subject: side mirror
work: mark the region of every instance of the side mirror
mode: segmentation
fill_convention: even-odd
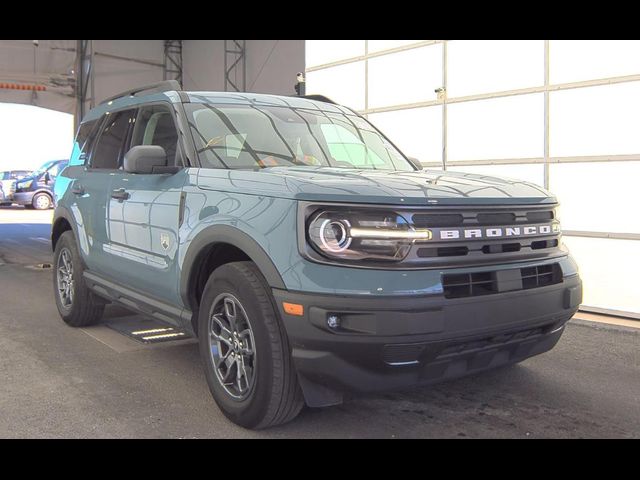
[[[155,145],[141,145],[132,147],[124,156],[124,170],[129,173],[146,174],[152,174],[167,173],[167,158],[166,153],[163,147]]]
[[[414,167],[418,170],[423,170],[423,166],[421,162],[417,159],[413,157],[407,157],[407,158]]]
[[[48,184],[50,182],[51,178],[50,173],[47,171],[46,170],[43,177],[45,184]]]

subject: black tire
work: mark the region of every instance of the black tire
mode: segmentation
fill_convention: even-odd
[[[74,327],[82,327],[96,324],[101,320],[105,307],[105,303],[95,296],[87,287],[83,277],[83,265],[72,231],[66,231],[59,237],[55,249],[53,263],[53,277],[54,295],[59,314],[67,325]],[[69,254],[72,264],[72,280],[70,290],[72,294],[71,304],[63,304],[64,300],[59,288],[63,285],[59,278],[59,269],[64,263],[61,257]]]
[[[32,199],[32,203],[31,205],[34,209],[41,210],[46,210],[51,208],[53,204],[52,198],[48,194],[40,192],[36,194]]]
[[[214,399],[225,416],[233,422],[246,428],[261,429],[285,423],[296,417],[305,404],[292,361],[288,339],[274,306],[274,302],[268,286],[255,264],[251,262],[235,262],[221,266],[213,272],[205,286],[199,310],[198,325],[200,352],[208,385]],[[228,294],[238,300],[247,318],[246,323],[252,331],[255,360],[251,368],[253,375],[252,387],[247,389],[246,398],[234,398],[217,376],[212,351],[218,352],[218,347],[212,347],[210,336],[215,301]]]

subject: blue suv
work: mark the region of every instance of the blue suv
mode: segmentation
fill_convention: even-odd
[[[45,210],[53,207],[53,190],[56,179],[61,171],[67,166],[68,160],[54,160],[46,162],[39,168],[30,174],[16,181],[15,186],[15,192],[13,195],[13,203],[40,210]]]
[[[247,428],[263,428],[293,420],[304,404],[315,407],[339,404],[347,392],[367,392],[423,385],[517,362],[553,348],[582,299],[577,266],[562,243],[554,196],[539,187],[523,181],[441,171],[424,171],[361,115],[322,96],[289,97],[247,93],[185,92],[173,80],[121,94],[90,110],[79,127],[70,162],[55,183],[56,206],[52,230],[55,300],[62,319],[75,328],[99,322],[106,303],[116,303],[197,335],[208,386],[218,406],[229,419]]]

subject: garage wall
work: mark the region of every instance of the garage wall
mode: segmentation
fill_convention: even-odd
[[[360,111],[382,130],[407,154],[419,158],[426,166],[523,179],[547,187],[558,196],[565,242],[579,262],[585,285],[584,305],[593,308],[640,316],[640,300],[636,279],[640,266],[640,191],[637,187],[640,168],[640,41],[522,41],[346,40],[342,41],[306,41],[307,93],[323,93]],[[435,89],[445,88],[439,95]]]
[[[37,48],[31,40],[1,40],[0,45],[0,82],[45,84],[48,91],[33,93],[29,91],[0,89],[0,102],[29,104],[74,114],[76,108],[73,86],[75,82],[75,65],[77,40],[40,40]],[[95,104],[122,91],[142,85],[163,80],[164,40],[93,40],[95,78],[94,79]],[[293,95],[296,73],[304,70],[304,54],[305,42],[301,40],[246,40],[246,71],[248,91]],[[224,90],[224,40],[183,40],[183,83],[186,90]],[[90,107],[91,102],[87,101],[86,108]]]
[[[296,73],[304,70],[304,55],[305,42],[301,40],[246,40],[246,71],[247,91],[265,93],[290,95],[295,94]],[[224,91],[224,40],[183,40],[183,81],[185,90],[201,90]]]
[[[75,100],[73,93],[75,52],[76,40],[40,40],[37,48],[31,40],[0,40],[0,83],[20,83],[43,84],[47,85],[47,91],[41,92],[35,92],[0,88],[0,102],[34,105],[72,114],[75,110]]]

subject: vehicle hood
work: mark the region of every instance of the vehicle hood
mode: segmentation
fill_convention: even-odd
[[[238,170],[200,169],[198,173],[199,188],[247,193],[309,201],[414,205],[441,204],[498,204],[553,203],[557,201],[552,194],[537,185],[524,181],[490,176],[435,170],[428,170],[412,172],[401,172],[319,167],[269,167],[257,171]]]

